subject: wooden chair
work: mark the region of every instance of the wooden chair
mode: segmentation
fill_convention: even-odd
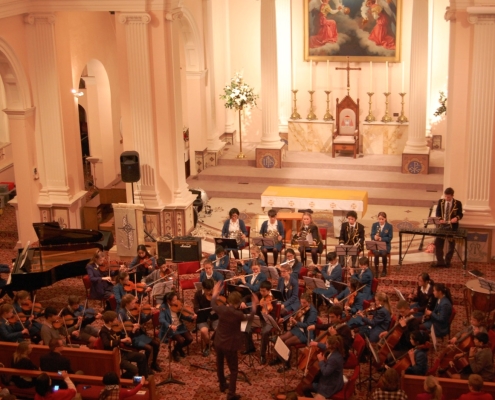
[[[348,94],[340,103],[338,97],[336,101],[336,120],[335,129],[333,134],[332,157],[335,157],[335,153],[338,151],[353,151],[354,159],[359,152],[359,98],[356,103]]]
[[[366,343],[363,337],[359,334],[359,333],[355,335],[353,344],[352,345],[352,349],[353,349],[357,359],[359,363],[359,361],[366,346]],[[359,385],[361,384],[361,380],[360,371],[358,372],[359,376]]]
[[[374,261],[374,255],[372,250],[368,251],[368,255],[369,265],[372,266]],[[389,268],[392,266],[391,261],[391,254],[389,253],[387,253],[388,267]]]
[[[191,262],[183,262],[177,264],[177,273],[178,285],[182,293],[182,299],[184,299],[184,291],[189,290],[195,290],[194,282],[199,282],[199,274],[197,271],[200,267],[200,261],[193,261]],[[187,275],[191,275],[193,274],[198,275],[192,278],[183,278],[180,276]]]
[[[117,306],[117,303],[114,295],[113,295],[108,299],[106,300],[102,298],[100,299],[95,299],[101,301],[101,306],[104,310],[106,306],[106,301],[108,301],[113,311],[114,310],[115,310]],[[86,297],[89,301],[90,299],[90,295],[91,283],[90,279],[88,275],[84,275],[86,276],[83,276],[83,282],[85,289],[86,293]]]
[[[326,257],[327,253],[327,228],[319,228],[320,239],[321,239],[324,244],[324,246],[322,251],[319,255],[319,259],[321,265],[321,259],[324,252]],[[324,262],[326,262],[326,258],[324,260]]]

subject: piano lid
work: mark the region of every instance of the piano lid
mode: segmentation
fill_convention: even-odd
[[[33,223],[33,226],[39,239],[40,246],[55,246],[66,245],[83,244],[99,242],[104,238],[101,232],[92,230],[76,229],[65,229],[61,228],[58,222],[47,222],[45,223]]]

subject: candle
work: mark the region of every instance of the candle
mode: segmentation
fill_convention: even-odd
[[[388,60],[386,63],[386,91],[388,94],[389,90],[389,83],[388,66]]]
[[[292,90],[296,90],[296,59],[295,61],[293,57],[292,64]]]
[[[373,87],[372,82],[373,82],[372,63],[370,60],[370,69],[369,86],[369,92],[372,93]]]
[[[401,93],[404,93],[404,87],[405,71],[404,73],[405,69],[405,64],[406,63],[402,62],[402,82]]]
[[[326,70],[327,78],[327,89],[330,90],[330,82],[329,65],[329,60],[327,60]]]
[[[312,66],[313,62],[311,60],[310,62],[310,88],[311,92],[313,89],[313,85],[312,70],[313,69]]]

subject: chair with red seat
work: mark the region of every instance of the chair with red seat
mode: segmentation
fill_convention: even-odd
[[[349,379],[344,385],[343,389],[339,392],[333,395],[331,399],[334,400],[344,400],[351,399],[354,393],[357,379],[360,375],[360,367],[358,364],[354,369],[353,375]]]
[[[322,251],[319,255],[319,259],[321,265],[321,259],[324,252],[326,258],[327,250],[327,228],[321,228],[320,226],[319,231],[320,238],[324,245]]]
[[[491,346],[492,354],[495,350],[495,331],[491,329],[489,330],[488,331],[489,338],[490,348]]]
[[[374,297],[375,293],[376,294],[378,287],[379,283],[379,279],[375,278],[373,278],[371,287],[371,291]]]
[[[354,340],[352,347],[358,361],[358,363],[360,359],[366,346],[366,344],[365,340],[359,333],[355,335]],[[361,380],[360,371],[359,374],[359,384],[361,384]]]
[[[248,250],[249,256],[250,258],[250,244],[249,240],[250,236],[250,229],[251,227],[246,225],[246,232],[247,230],[246,240],[244,246],[239,248],[240,252],[241,259],[243,258],[242,253],[243,250],[247,248]]]
[[[358,367],[359,363],[356,355],[352,352],[350,352],[347,360],[344,365],[344,369],[354,369],[357,365]]]
[[[195,290],[194,282],[199,282],[199,276],[197,271],[200,269],[200,261],[193,261],[191,262],[183,262],[177,264],[177,276],[179,287],[182,292],[182,299],[184,299],[184,291],[189,290]],[[185,278],[184,275],[197,275],[193,277],[189,277]]]
[[[304,276],[307,276],[308,274],[308,268],[304,267],[302,267],[299,273],[298,278],[298,279],[302,280]]]
[[[96,299],[101,301],[101,306],[102,308],[106,308],[106,301],[108,301],[110,305],[112,310],[115,310],[117,306],[116,300],[114,295],[112,294],[110,298],[106,300],[102,298],[100,299]],[[89,301],[90,297],[91,282],[88,275],[84,275],[83,278],[83,282],[85,289],[86,293],[86,297]]]

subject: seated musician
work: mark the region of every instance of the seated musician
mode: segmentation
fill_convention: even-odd
[[[42,325],[37,319],[41,316],[41,310],[35,310],[33,306],[29,292],[22,290],[17,291],[13,299],[13,306],[15,310],[18,314],[22,313],[28,317],[29,321],[25,326],[28,328],[31,339],[33,342],[37,343],[41,340],[40,333]]]
[[[197,316],[196,325],[200,332],[201,338],[205,345],[202,355],[206,358],[210,353],[211,342],[209,332],[211,330],[215,331],[218,325],[218,315],[212,312],[210,304],[213,289],[215,282],[213,279],[209,278],[202,281],[202,289],[196,291],[193,300],[193,305],[194,311]],[[212,267],[210,262],[210,267]]]
[[[183,348],[188,346],[193,341],[193,337],[183,322],[184,321],[192,322],[196,320],[196,314],[192,313],[191,316],[184,314],[182,305],[178,300],[176,292],[167,293],[166,301],[161,304],[160,311],[159,320],[161,327],[159,334],[159,338],[163,341],[164,336],[173,340],[175,344],[172,356],[176,362],[180,361],[179,356],[184,358],[186,355]]]
[[[122,323],[129,321],[133,324],[132,330],[128,330],[128,335],[132,340],[132,346],[138,349],[145,351],[146,358],[149,362],[152,357],[151,368],[157,372],[161,372],[157,359],[160,347],[160,341],[154,337],[152,338],[148,336],[142,326],[145,323],[152,318],[152,314],[145,315],[137,304],[137,298],[131,294],[126,294],[122,299],[120,310],[117,312]]]
[[[157,268],[156,259],[149,253],[147,248],[144,244],[140,244],[137,248],[137,254],[130,263],[128,267],[131,273],[136,272],[136,280],[140,282],[144,276],[146,276],[150,273]]]
[[[67,333],[92,347],[92,345],[98,337],[98,329],[91,325],[95,320],[101,318],[101,314],[96,312],[93,308],[86,308],[80,304],[80,297],[75,295],[70,295],[68,298],[68,305],[62,309],[61,317],[70,316],[74,319],[74,324],[70,327],[67,328]]]
[[[104,264],[105,256],[103,251],[97,250],[86,267],[86,270],[91,283],[90,294],[89,298],[98,300],[105,299],[106,301],[106,310],[111,310],[112,307],[108,300],[113,296],[113,287],[112,276],[118,274],[118,271],[115,271],[107,273],[103,273],[100,268]],[[121,271],[125,270],[125,267],[121,266]]]
[[[412,375],[416,375],[425,376],[428,369],[428,358],[427,354],[429,346],[427,344],[429,337],[428,333],[417,330],[410,334],[410,342],[413,347],[408,351],[408,355],[410,359],[411,365],[405,370],[405,374]]]
[[[41,337],[44,345],[49,345],[51,339],[58,339],[65,340],[60,333],[60,328],[53,326],[59,319],[58,311],[53,307],[50,306],[45,308],[44,315],[45,319],[40,332]]]
[[[458,400],[493,400],[493,396],[489,393],[482,391],[484,382],[482,377],[477,374],[471,374],[468,379],[468,384],[469,392],[460,396]]]
[[[435,303],[435,298],[433,294],[433,290],[434,282],[430,278],[428,273],[424,272],[418,275],[418,286],[415,294],[408,295],[408,300],[413,302],[410,306],[410,308],[415,310],[415,317],[422,317],[424,313],[425,309],[433,310]]]
[[[390,350],[392,351],[395,358],[399,358],[413,347],[410,340],[411,333],[419,329],[420,321],[419,319],[414,317],[409,307],[409,303],[405,300],[399,300],[396,307],[398,315],[396,324],[394,326],[391,330],[387,332],[385,331],[379,334],[379,338],[386,338],[396,330],[401,330],[400,337],[395,345]]]
[[[311,296],[307,293],[303,293],[300,298],[301,308],[290,317],[289,322],[293,327],[287,332],[281,335],[280,337],[288,347],[302,343],[308,343],[314,337],[314,332],[307,329],[309,325],[314,325],[317,320],[317,310],[311,303]],[[280,368],[276,371],[281,373],[285,370],[290,369],[290,360],[288,360],[283,367]],[[271,366],[277,364],[281,361],[277,358],[270,363]]]
[[[344,359],[344,352],[342,338],[338,336],[328,336],[326,345],[327,353],[323,354],[318,352],[317,356],[319,363],[319,372],[312,383],[312,387],[304,387],[303,390],[304,395],[308,398],[313,398],[312,392],[317,392],[316,399],[324,400],[325,399],[330,399],[334,395],[343,389],[344,385],[343,375]]]
[[[487,333],[487,329],[483,326],[485,317],[483,312],[478,310],[474,310],[471,315],[470,320],[470,325],[466,327],[460,331],[453,337],[449,341],[450,345],[454,345],[461,342],[468,337],[472,337],[478,333],[481,332]]]
[[[483,379],[485,381],[493,382],[495,378],[495,368],[493,362],[493,354],[489,344],[489,337],[487,333],[481,332],[474,335],[474,347],[469,348],[468,359],[469,364],[459,374],[452,374],[451,377],[455,379],[468,379],[469,375],[474,374],[480,375]]]
[[[357,222],[357,213],[352,210],[346,213],[347,222],[342,223],[339,238],[339,245],[349,245],[356,246],[359,252],[363,249],[364,243],[365,233],[363,225]],[[341,265],[348,267],[346,263],[345,256],[339,256],[339,261]],[[355,267],[358,256],[352,255],[352,267]]]
[[[282,222],[277,220],[277,211],[272,209],[268,211],[268,220],[263,222],[261,226],[260,233],[263,237],[271,238],[274,239],[274,246],[262,246],[261,251],[263,253],[266,265],[268,265],[268,252],[273,252],[273,265],[277,265],[278,255],[282,249],[283,245],[283,239],[285,236],[285,231]]]
[[[322,267],[321,272],[326,288],[316,288],[313,290],[314,298],[314,302],[318,309],[319,304],[317,295],[322,295],[328,299],[330,299],[339,293],[336,287],[335,282],[342,282],[342,268],[338,262],[338,258],[336,252],[329,252],[326,257],[328,265]]]
[[[268,280],[266,276],[263,272],[260,272],[260,267],[255,260],[253,260],[252,269],[253,273],[249,276],[241,276],[237,283],[238,285],[242,285],[248,287],[254,294],[260,290],[260,286],[261,282]]]
[[[222,246],[217,246],[215,250],[215,254],[209,256],[208,259],[209,260],[213,263],[213,267],[215,270],[218,269],[228,270],[229,268],[230,263],[229,258],[224,249]]]
[[[201,283],[208,279],[212,279],[215,283],[219,281],[224,281],[224,277],[222,273],[219,272],[214,270],[212,262],[208,259],[203,260],[203,269],[200,274],[200,278],[199,279]]]
[[[344,289],[334,300],[334,305],[339,305],[341,302],[344,303],[343,308],[346,316],[353,315],[359,311],[363,309],[363,303],[366,298],[360,287],[359,280],[352,278],[350,280],[349,286]]]
[[[349,327],[342,319],[342,309],[338,306],[335,305],[329,308],[328,312],[329,324],[317,324],[309,326],[307,330],[313,330],[315,329],[321,331],[327,330],[330,336],[334,336],[338,335],[342,338],[344,351],[343,355],[344,357],[344,361],[347,361],[350,349],[351,349],[354,341],[353,333]],[[320,343],[315,341],[311,341],[309,346],[317,347],[324,351],[328,348],[325,343]]]
[[[115,311],[117,312],[120,310],[121,306],[121,301],[123,297],[127,294],[127,292],[124,287],[126,285],[129,283],[129,274],[125,271],[120,271],[117,276],[115,282],[113,286],[113,292],[117,306]]]
[[[427,309],[425,310],[424,319],[428,319],[421,325],[421,329],[431,330],[430,329],[432,325],[434,327],[435,335],[440,338],[446,336],[450,331],[450,319],[452,312],[452,300],[449,289],[443,284],[437,282],[434,286],[433,291],[436,301],[433,311]]]
[[[21,324],[18,318],[12,318],[15,317],[14,311],[14,307],[10,304],[2,304],[0,307],[0,341],[11,342],[19,342],[23,341],[29,337],[29,331],[25,325]]]
[[[229,212],[229,219],[225,221],[222,230],[222,237],[227,238],[232,238],[237,240],[237,247],[230,249],[226,249],[228,254],[231,250],[235,259],[239,259],[239,253],[238,249],[244,247],[247,235],[248,233],[244,221],[239,218],[240,213],[237,208],[232,208]]]
[[[102,317],[104,325],[100,329],[99,335],[102,341],[104,350],[113,350],[113,348],[119,348],[121,357],[120,368],[126,372],[121,377],[131,379],[137,375],[148,377],[148,369],[146,356],[140,352],[128,351],[120,348],[120,343],[131,345],[133,340],[127,336],[123,337],[122,325],[118,318],[118,314],[113,311],[107,311],[103,313]]]
[[[286,250],[286,261],[294,261],[288,265],[292,268],[291,272],[291,276],[293,276],[297,281],[299,278],[299,274],[302,268],[303,268],[303,264],[297,259],[295,252],[292,248],[290,248]]]
[[[366,297],[366,300],[372,300],[373,296],[371,288],[373,279],[373,275],[369,267],[369,261],[367,257],[361,257],[359,260],[359,266],[360,270],[354,272],[354,269],[351,269],[352,277],[358,280],[361,286],[366,285],[363,289],[363,293]]]
[[[163,297],[168,293],[174,290],[174,284],[173,280],[176,275],[174,271],[170,269],[165,260],[161,257],[156,260],[158,268],[143,278],[141,282],[146,284],[147,288],[145,289],[145,293],[151,294],[155,301],[160,305],[163,301]]]
[[[247,274],[251,274],[252,272],[252,266],[253,262],[257,262],[259,266],[265,266],[267,265],[263,259],[261,257],[261,252],[258,246],[254,245],[251,245],[250,248],[251,259],[246,261],[242,266],[242,270]]]
[[[289,265],[285,265],[280,268],[281,277],[279,277],[277,284],[277,290],[282,293],[283,302],[281,305],[281,315],[283,316],[295,311],[300,308],[299,295],[299,284],[297,279],[290,273],[291,269]]]
[[[298,240],[305,240],[309,242],[311,246],[304,247],[300,246],[298,250],[301,256],[301,260],[304,265],[306,261],[306,252],[311,252],[311,255],[313,264],[317,264],[318,260],[318,254],[321,254],[323,250],[323,243],[317,225],[313,221],[311,213],[305,212],[302,217],[302,223],[301,230],[298,234]]]
[[[391,317],[390,307],[387,294],[383,292],[378,292],[375,297],[375,310],[370,310],[373,316],[372,320],[365,316],[366,310],[362,310],[357,313],[359,315],[352,318],[347,322],[350,327],[360,326],[359,333],[364,337],[369,337],[371,343],[378,343],[380,333],[388,331],[390,325]]]
[[[386,250],[373,250],[374,257],[375,275],[377,278],[379,275],[379,259],[381,256],[382,260],[383,269],[380,276],[384,278],[387,274],[387,264],[388,262],[387,255],[390,254],[391,248],[391,242],[393,238],[393,226],[387,222],[387,216],[385,212],[378,212],[378,222],[373,223],[371,231],[371,238],[372,240],[386,243]]]

